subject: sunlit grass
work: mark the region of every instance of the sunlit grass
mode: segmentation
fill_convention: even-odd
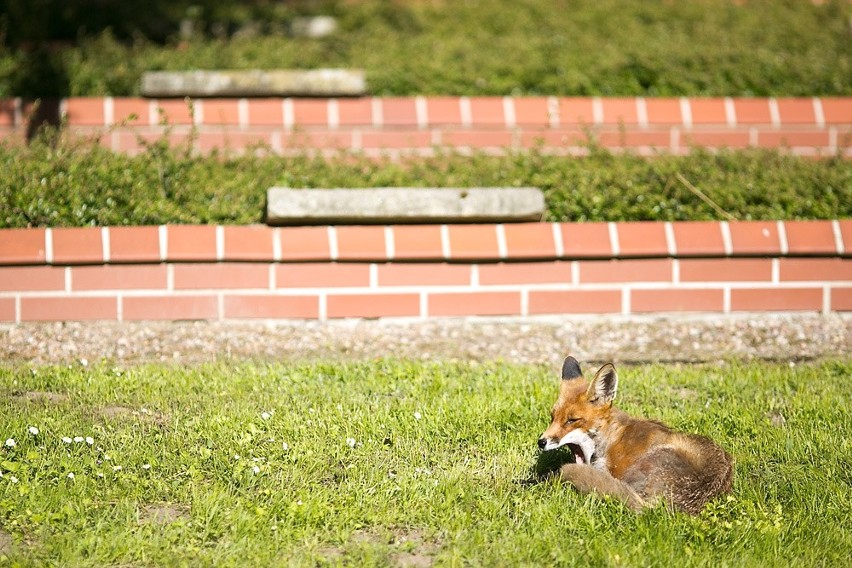
[[[558,385],[554,369],[505,365],[429,364],[380,360],[366,363],[296,365],[248,363],[191,367],[147,366],[116,368],[106,365],[0,369],[0,561],[31,565],[233,565],[318,564],[392,565],[414,560],[438,564],[509,565],[842,565],[852,545],[848,529],[852,507],[852,391],[848,361],[801,366],[732,363],[722,366],[621,368],[620,406],[627,411],[662,420],[675,427],[712,436],[738,460],[733,492],[694,518],[657,509],[637,516],[614,501],[579,495],[556,481],[533,482],[537,462],[536,439],[543,429]]]

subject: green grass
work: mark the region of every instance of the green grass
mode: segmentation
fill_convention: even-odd
[[[118,225],[197,223],[247,224],[262,222],[267,187],[275,186],[298,187],[428,187],[535,186],[545,191],[547,221],[692,220],[719,220],[718,214],[687,187],[681,177],[700,190],[736,219],[831,219],[852,217],[852,161],[838,156],[821,159],[799,158],[768,150],[724,151],[713,153],[697,149],[689,156],[660,155],[651,159],[630,154],[617,155],[591,145],[589,157],[558,157],[534,151],[501,156],[475,155],[442,152],[431,158],[376,159],[345,154],[330,158],[302,156],[278,157],[269,153],[240,157],[223,155],[195,156],[189,146],[168,147],[165,136],[134,157],[112,152],[89,140],[46,136],[27,146],[0,144],[0,227]]]
[[[221,363],[188,368],[153,365],[124,368],[101,364],[52,367],[0,366],[0,438],[13,438],[17,445],[0,449],[0,526],[12,542],[5,560],[13,565],[169,565],[216,566],[341,564],[387,565],[420,547],[440,565],[841,566],[848,560],[852,503],[852,394],[850,361],[795,366],[733,362],[720,366],[652,366],[621,369],[620,406],[630,412],[660,419],[675,427],[712,436],[738,460],[731,496],[711,503],[698,518],[656,509],[637,516],[614,501],[578,494],[559,482],[530,483],[537,458],[535,445],[559,386],[556,370],[498,364],[415,363],[381,360],[358,363],[313,364]],[[152,523],[151,508],[169,506],[174,522]],[[63,437],[92,436],[92,442],[62,442]],[[787,423],[773,426],[769,417],[781,415]],[[57,393],[50,401],[35,393]]]
[[[847,0],[816,2],[793,0],[694,0],[686,3],[663,0],[514,0],[418,1],[358,0],[306,4],[257,2],[241,11],[240,33],[215,37],[216,14],[202,14],[199,22],[208,32],[187,43],[175,39],[162,46],[137,35],[119,42],[110,31],[86,36],[94,28],[82,29],[76,47],[65,44],[39,59],[22,50],[0,49],[0,96],[89,95],[126,95],[139,93],[141,73],[151,70],[353,67],[365,69],[371,93],[379,95],[445,94],[464,95],[508,95],[512,94],[658,96],[699,95],[785,96],[852,95],[852,46],[848,22],[852,11]],[[320,40],[289,37],[285,31],[294,14],[312,10],[335,15],[341,24],[339,34]]]

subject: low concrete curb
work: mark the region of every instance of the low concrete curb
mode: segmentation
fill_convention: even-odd
[[[317,69],[315,70],[286,70],[264,71],[260,70],[238,71],[229,70],[178,72],[148,72],[142,76],[141,93],[147,97],[246,97],[269,96],[321,96],[325,97],[348,96],[361,96],[367,93],[365,73],[361,70],[333,69]]]
[[[332,189],[296,189],[273,187],[268,190],[266,222],[271,225],[360,224],[517,222],[542,220],[545,206],[543,192],[535,188],[418,188]]]

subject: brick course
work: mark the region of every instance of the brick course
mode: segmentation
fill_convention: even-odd
[[[166,135],[170,128],[173,144],[187,141],[189,126],[197,127],[196,149],[206,153],[217,149],[239,153],[253,144],[264,144],[276,152],[355,150],[378,156],[385,152],[430,152],[433,145],[492,151],[513,151],[541,144],[545,152],[582,154],[588,135],[605,147],[648,153],[657,151],[682,153],[694,146],[713,148],[758,146],[783,148],[797,155],[832,156],[852,138],[852,97],[752,98],[550,97],[427,97],[197,99],[188,102],[181,99],[144,99],[129,97],[70,97],[61,102],[69,130],[89,135],[97,128],[113,128],[103,142],[108,148],[133,153],[140,151],[137,136],[151,141]],[[25,129],[33,102],[0,98],[0,138]]]
[[[401,317],[407,318],[692,312],[852,311],[852,222],[838,221],[631,223],[540,223],[457,225],[299,227],[233,226],[183,226],[0,230],[0,321],[244,319],[311,319]]]

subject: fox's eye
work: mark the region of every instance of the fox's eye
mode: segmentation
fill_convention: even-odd
[[[569,418],[564,422],[564,426],[567,426],[578,421],[580,419],[578,418]]]

